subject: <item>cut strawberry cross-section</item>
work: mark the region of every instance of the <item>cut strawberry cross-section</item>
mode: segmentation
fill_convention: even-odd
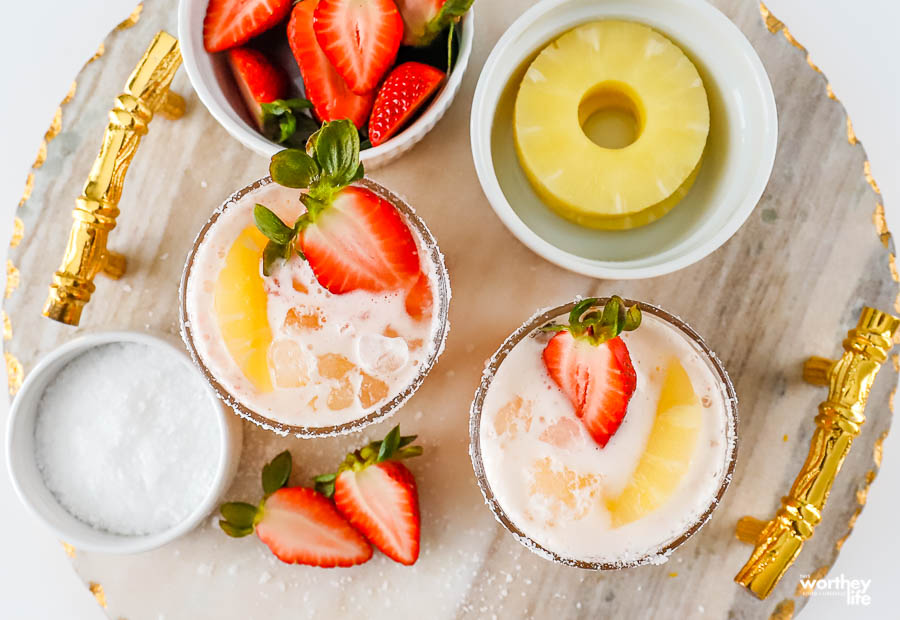
[[[291,257],[295,251],[307,260],[319,283],[334,295],[359,290],[374,292],[399,291],[408,292],[413,289],[420,274],[420,263],[416,242],[405,220],[395,206],[369,189],[353,184],[363,176],[363,167],[359,161],[359,135],[349,120],[324,123],[322,128],[310,137],[306,152],[290,148],[273,156],[270,166],[271,177],[282,186],[309,189],[299,197],[308,210],[290,227],[263,205],[255,205],[254,216],[257,227],[270,240],[264,251],[263,274],[268,275],[274,260]],[[426,298],[420,299],[422,316],[427,312]]]
[[[398,460],[422,454],[422,447],[409,445],[415,440],[415,436],[401,437],[398,425],[381,441],[376,441],[348,455],[336,474],[327,474],[316,478],[316,486],[326,495],[333,495],[337,510],[378,549],[397,562],[408,565],[414,564],[418,558],[420,546],[420,516],[416,483],[411,471]]]
[[[393,0],[319,0],[314,17],[314,27],[316,38],[325,54],[353,92],[363,94],[373,91],[395,60],[403,35],[403,21]]]
[[[447,28],[450,24],[464,15],[472,5],[473,0],[397,0],[397,6],[401,14],[404,24],[404,31],[403,44],[411,46],[425,46],[430,44],[440,32]]]
[[[350,90],[343,78],[338,74],[317,42],[313,27],[314,13],[320,0],[302,0],[294,6],[287,28],[288,41],[302,75],[306,97],[313,105],[313,111],[320,121],[332,121],[348,118],[358,128],[362,128],[367,121],[375,96],[374,91],[362,94],[357,94]]]
[[[220,526],[231,537],[247,536],[255,531],[257,535],[281,561],[292,564],[303,564],[321,567],[350,566],[367,562],[373,554],[372,547],[335,508],[333,503],[324,495],[311,488],[301,487],[286,487],[292,465],[291,453],[284,451],[263,468],[262,480],[265,497],[258,505],[241,502],[231,502],[222,504]]]
[[[551,378],[572,403],[576,415],[583,423],[591,436],[600,447],[605,447],[623,421],[631,398],[636,388],[636,376],[626,344],[618,336],[621,331],[636,329],[640,322],[640,310],[635,306],[626,313],[623,302],[617,297],[612,297],[602,312],[587,310],[598,301],[589,298],[576,305],[571,314],[569,325],[554,325],[545,329],[558,332],[547,344],[543,352],[543,361]]]
[[[261,52],[254,49],[241,47],[229,50],[227,54],[231,69],[248,110],[259,128],[263,130],[263,113],[261,104],[269,103],[286,96],[288,83],[288,78],[282,69],[271,63],[269,59]]]
[[[273,27],[286,17],[291,8],[292,0],[209,0],[203,26],[204,45],[207,52],[216,52],[242,45],[252,38]]]

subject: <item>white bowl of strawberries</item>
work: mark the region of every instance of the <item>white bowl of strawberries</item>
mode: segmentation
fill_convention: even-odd
[[[470,0],[299,0],[197,0],[180,0],[178,12],[178,30],[185,69],[198,96],[216,120],[238,141],[266,158],[289,146],[302,148],[306,139],[322,122],[348,118],[359,128],[362,145],[361,160],[368,170],[384,165],[410,149],[442,118],[458,91],[472,51],[474,26]]]

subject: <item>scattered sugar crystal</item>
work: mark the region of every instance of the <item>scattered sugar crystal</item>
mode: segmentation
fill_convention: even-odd
[[[165,260],[167,259],[169,255],[168,253],[164,253],[160,257],[159,256],[160,260]]]
[[[201,188],[205,188],[204,189],[208,187],[208,185],[207,181],[203,180],[202,180],[200,184]]]
[[[272,576],[268,571],[264,571],[260,576],[258,582],[260,584],[264,584],[271,580]]]
[[[123,285],[123,289],[124,291],[129,293],[133,290],[131,286],[132,285],[126,284]]]
[[[402,337],[386,337],[379,334],[363,334],[356,341],[358,358],[363,369],[371,373],[386,375],[395,371],[405,366],[409,359],[409,350],[407,342]]]
[[[471,353],[475,350],[475,345],[472,343],[467,343],[465,347],[465,352],[467,353]]]
[[[115,343],[95,347],[71,361],[51,381],[41,398],[35,429],[35,457],[47,487],[70,513],[93,527],[122,535],[142,535],[162,531],[182,521],[202,502],[214,478],[218,453],[218,432],[206,387],[184,360],[159,347],[133,343]]]
[[[197,566],[197,574],[203,576],[208,576],[212,575],[214,567],[213,563],[204,563]]]

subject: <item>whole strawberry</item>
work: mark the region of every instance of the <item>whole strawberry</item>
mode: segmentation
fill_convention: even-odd
[[[225,502],[220,508],[223,519],[218,522],[225,533],[233,537],[243,537],[255,533],[281,561],[291,564],[303,564],[321,567],[350,566],[367,562],[373,553],[370,545],[337,511],[329,499],[314,489],[303,487],[286,487],[292,466],[291,454],[285,451],[274,458],[262,471],[262,484],[265,495],[258,505],[241,502]]]
[[[427,313],[428,298],[415,288],[420,275],[420,262],[416,243],[408,226],[394,205],[367,188],[354,183],[363,177],[363,167],[359,160],[359,137],[354,124],[347,119],[325,123],[308,141],[306,150],[288,149],[273,155],[269,171],[275,182],[286,187],[307,189],[299,196],[307,210],[290,227],[264,205],[255,205],[254,216],[257,227],[269,240],[263,254],[263,273],[269,275],[276,260],[290,258],[295,252],[308,262],[318,282],[332,294],[342,294],[357,290],[373,292],[402,291],[407,294],[413,293],[412,312]]]
[[[553,324],[542,329],[558,332],[546,345],[542,355],[545,366],[551,378],[572,403],[576,415],[582,422],[595,442],[601,447],[605,447],[624,419],[631,398],[636,388],[636,376],[627,347],[619,336],[622,331],[632,331],[641,324],[641,311],[636,305],[627,310],[621,297],[613,296],[601,310],[591,309],[598,303],[597,299],[586,299],[575,305],[570,313],[568,325]]]
[[[348,454],[336,473],[322,475],[316,478],[316,487],[323,495],[333,497],[338,512],[376,547],[393,560],[406,565],[413,565],[418,558],[420,546],[420,516],[416,483],[411,471],[399,461],[422,454],[422,447],[410,445],[417,436],[401,436],[397,425],[380,441],[373,442],[358,450]]]

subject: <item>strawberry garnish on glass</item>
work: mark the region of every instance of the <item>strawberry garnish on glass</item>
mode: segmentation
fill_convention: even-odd
[[[544,327],[543,331],[557,332],[546,345],[542,355],[545,366],[551,378],[572,403],[576,415],[582,422],[595,442],[602,448],[606,446],[623,421],[631,398],[636,388],[636,376],[627,347],[619,336],[624,331],[632,331],[641,324],[641,311],[636,305],[626,310],[624,300],[614,295],[601,310],[595,309],[598,300],[594,298],[586,299],[576,304],[570,313],[568,325],[555,324]]]
[[[316,489],[326,496],[333,497],[338,512],[376,547],[393,560],[406,565],[413,565],[418,558],[420,546],[420,516],[416,483],[412,473],[400,460],[422,455],[422,447],[411,445],[417,436],[401,436],[397,425],[384,438],[348,454],[336,473],[316,477]]]
[[[218,522],[225,533],[233,537],[242,537],[255,533],[281,561],[291,564],[302,564],[322,567],[351,566],[369,561],[373,553],[371,546],[338,512],[331,500],[311,487],[286,487],[292,466],[291,454],[285,451],[274,458],[262,471],[262,484],[265,495],[258,505],[242,502],[223,503],[220,509],[223,518]]]
[[[273,155],[270,166],[270,174],[275,182],[285,187],[305,189],[300,198],[307,210],[290,227],[264,205],[255,205],[254,216],[257,227],[270,240],[263,251],[263,274],[269,276],[275,262],[297,254],[308,262],[318,282],[332,294],[342,294],[360,290],[376,293],[400,290],[414,297],[407,306],[420,316],[430,315],[429,290],[422,291],[419,254],[415,240],[403,217],[392,204],[369,189],[355,183],[364,177],[363,167],[359,160],[359,137],[354,124],[347,119],[325,123],[308,141],[306,150],[288,149]]]

